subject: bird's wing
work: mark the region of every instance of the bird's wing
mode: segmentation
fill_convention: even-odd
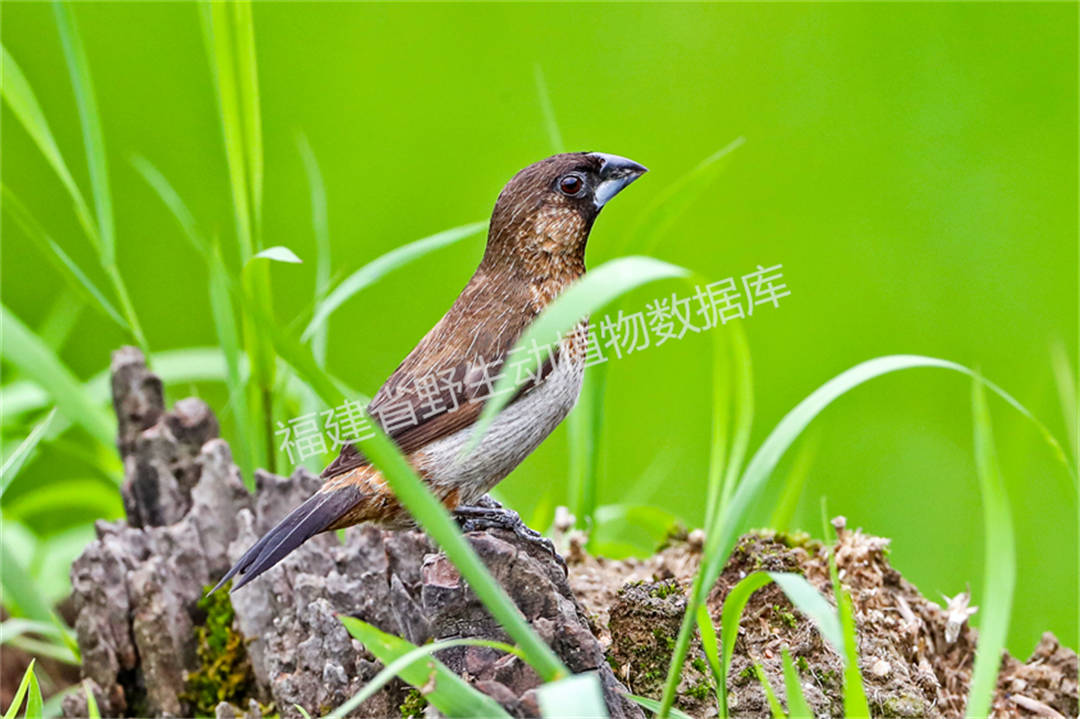
[[[432,442],[471,425],[478,417],[511,349],[540,310],[526,288],[517,291],[517,296],[508,294],[504,282],[501,295],[495,296],[489,291],[490,283],[477,282],[475,276],[450,310],[415,347],[380,388],[366,409],[406,455]],[[322,477],[330,478],[370,463],[353,444],[345,444],[338,457],[322,472]],[[515,400],[550,372],[558,347],[556,342],[532,382],[525,385],[511,401]]]

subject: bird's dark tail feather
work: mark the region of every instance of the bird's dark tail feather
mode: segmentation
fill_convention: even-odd
[[[236,575],[240,575],[232,588],[232,592],[245,585],[275,565],[291,552],[312,536],[329,528],[360,500],[361,494],[356,487],[347,486],[331,491],[316,493],[291,512],[247,550],[211,591],[215,592]]]

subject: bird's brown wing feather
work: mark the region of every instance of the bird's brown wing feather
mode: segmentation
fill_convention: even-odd
[[[432,442],[471,425],[479,416],[484,406],[487,387],[480,385],[469,387],[469,378],[475,382],[480,365],[487,363],[489,376],[496,379],[508,354],[527,326],[539,312],[539,307],[523,312],[532,302],[526,286],[517,291],[517,296],[506,294],[493,297],[487,289],[494,283],[479,281],[475,275],[447,314],[425,336],[402,362],[377,392],[368,407],[369,415],[385,429],[379,415],[392,404],[408,402],[417,410],[417,423],[391,429],[388,434],[406,455]],[[329,478],[369,464],[364,454],[351,444],[345,444],[338,457],[322,472],[322,477]],[[459,389],[444,385],[433,398],[431,394],[421,394],[416,385],[419,378],[450,374],[451,380],[462,383]],[[543,378],[551,370],[552,362],[550,358],[544,362],[539,377]],[[513,402],[530,387],[531,383],[518,391]],[[420,407],[427,407],[426,416],[421,416]]]

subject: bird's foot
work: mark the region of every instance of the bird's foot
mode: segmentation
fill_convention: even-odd
[[[455,518],[463,532],[482,531],[490,529],[502,529],[512,532],[521,539],[528,543],[537,545],[550,554],[566,573],[566,565],[564,559],[558,554],[552,541],[526,525],[516,511],[503,507],[488,495],[484,495],[475,504],[458,506],[454,511]]]

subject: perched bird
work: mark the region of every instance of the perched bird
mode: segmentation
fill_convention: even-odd
[[[372,399],[367,411],[392,438],[430,489],[467,529],[509,525],[517,531],[527,530],[516,515],[484,495],[521,463],[565,418],[577,400],[584,375],[587,325],[584,321],[540,357],[538,367],[493,421],[480,443],[467,454],[461,453],[501,371],[510,368],[508,355],[524,331],[549,303],[585,272],[584,255],[588,236],[598,214],[608,201],[647,170],[640,164],[616,155],[588,152],[558,154],[518,171],[500,193],[490,221],[485,252],[478,268],[449,310],[406,357]],[[255,579],[316,533],[369,521],[391,529],[412,526],[411,517],[398,502],[379,471],[350,443],[324,471],[325,484],[255,543],[226,574],[217,587],[239,574],[234,590]]]

